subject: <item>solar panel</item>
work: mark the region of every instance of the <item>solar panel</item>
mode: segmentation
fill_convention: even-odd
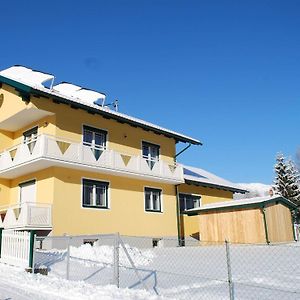
[[[201,175],[188,169],[184,168],[183,167],[184,175],[186,175],[193,176],[199,178],[206,178],[207,180],[207,177]]]
[[[9,68],[0,72],[0,75],[7,77],[11,79],[20,81],[31,86],[35,86],[44,87],[43,83],[44,83],[50,80],[54,81],[54,77],[53,75],[37,71],[21,66],[13,66]]]
[[[103,104],[105,99],[105,95],[101,93],[91,90],[83,88],[79,86],[64,82],[57,85],[53,86],[53,90],[57,91],[63,95],[79,99],[85,102],[87,102],[93,105],[96,101],[101,100]]]

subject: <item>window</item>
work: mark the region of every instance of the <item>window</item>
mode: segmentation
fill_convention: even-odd
[[[88,126],[84,126],[83,129],[83,144],[90,147],[96,159],[97,160],[98,160],[102,153],[106,148],[107,138],[107,132],[99,129],[93,128]]]
[[[159,148],[161,148],[157,145],[146,142],[142,142],[142,152],[143,158],[145,158],[150,168],[151,169],[152,169],[157,161],[159,161]]]
[[[35,127],[23,133],[23,141],[25,145],[26,143],[31,154],[32,154],[33,151],[37,140],[38,128],[39,127]]]
[[[201,203],[201,197],[196,195],[186,194],[179,194],[180,204],[180,210],[181,212],[189,209],[200,207]]]
[[[145,195],[145,209],[146,211],[161,212],[161,191],[160,189],[146,188],[145,189],[144,193]]]
[[[83,179],[83,207],[102,208],[108,208],[108,189],[109,183],[105,182]]]

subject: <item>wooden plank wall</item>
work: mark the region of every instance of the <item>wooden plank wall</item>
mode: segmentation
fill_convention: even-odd
[[[212,211],[199,214],[199,233],[200,231],[202,241],[215,241],[222,242],[226,239],[233,243],[266,243],[263,215],[260,208],[256,208],[254,209],[245,209],[222,211]]]
[[[292,222],[290,209],[285,206],[281,204],[274,204],[266,207],[266,216],[268,231],[269,238],[270,242],[285,242],[294,240]]]

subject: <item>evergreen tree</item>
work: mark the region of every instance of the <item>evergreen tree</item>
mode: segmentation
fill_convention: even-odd
[[[299,221],[300,217],[300,175],[298,170],[292,160],[286,161],[285,157],[281,154],[276,156],[275,172],[274,189],[276,194],[280,194],[281,195],[292,202],[297,205],[297,209],[293,213],[294,219]]]
[[[274,184],[275,193],[281,195],[291,201],[297,205],[300,205],[300,189],[299,185],[300,181],[300,174],[292,160],[286,161],[285,157],[281,154],[279,154],[276,159],[275,170],[276,174]]]

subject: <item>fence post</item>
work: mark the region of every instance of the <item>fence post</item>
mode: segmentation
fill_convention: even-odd
[[[66,236],[67,240],[67,249],[66,264],[66,279],[69,280],[70,270],[70,242],[71,238],[70,236]]]
[[[120,240],[119,233],[117,233],[115,234],[114,245],[114,270],[113,277],[114,275],[113,281],[115,285],[119,288],[120,286],[119,267],[119,249],[120,243],[119,238]]]
[[[229,243],[226,239],[225,241],[226,255],[227,266],[228,280],[229,290],[229,294],[230,300],[234,300],[234,287],[232,277],[231,267],[230,252],[230,248]]]
[[[2,240],[2,234],[3,228],[0,228],[0,257],[1,259],[1,254]]]
[[[30,241],[29,258],[29,268],[33,269],[32,270],[32,273],[34,273],[34,267],[33,263],[34,249],[35,234],[35,230],[31,230],[30,233]]]

